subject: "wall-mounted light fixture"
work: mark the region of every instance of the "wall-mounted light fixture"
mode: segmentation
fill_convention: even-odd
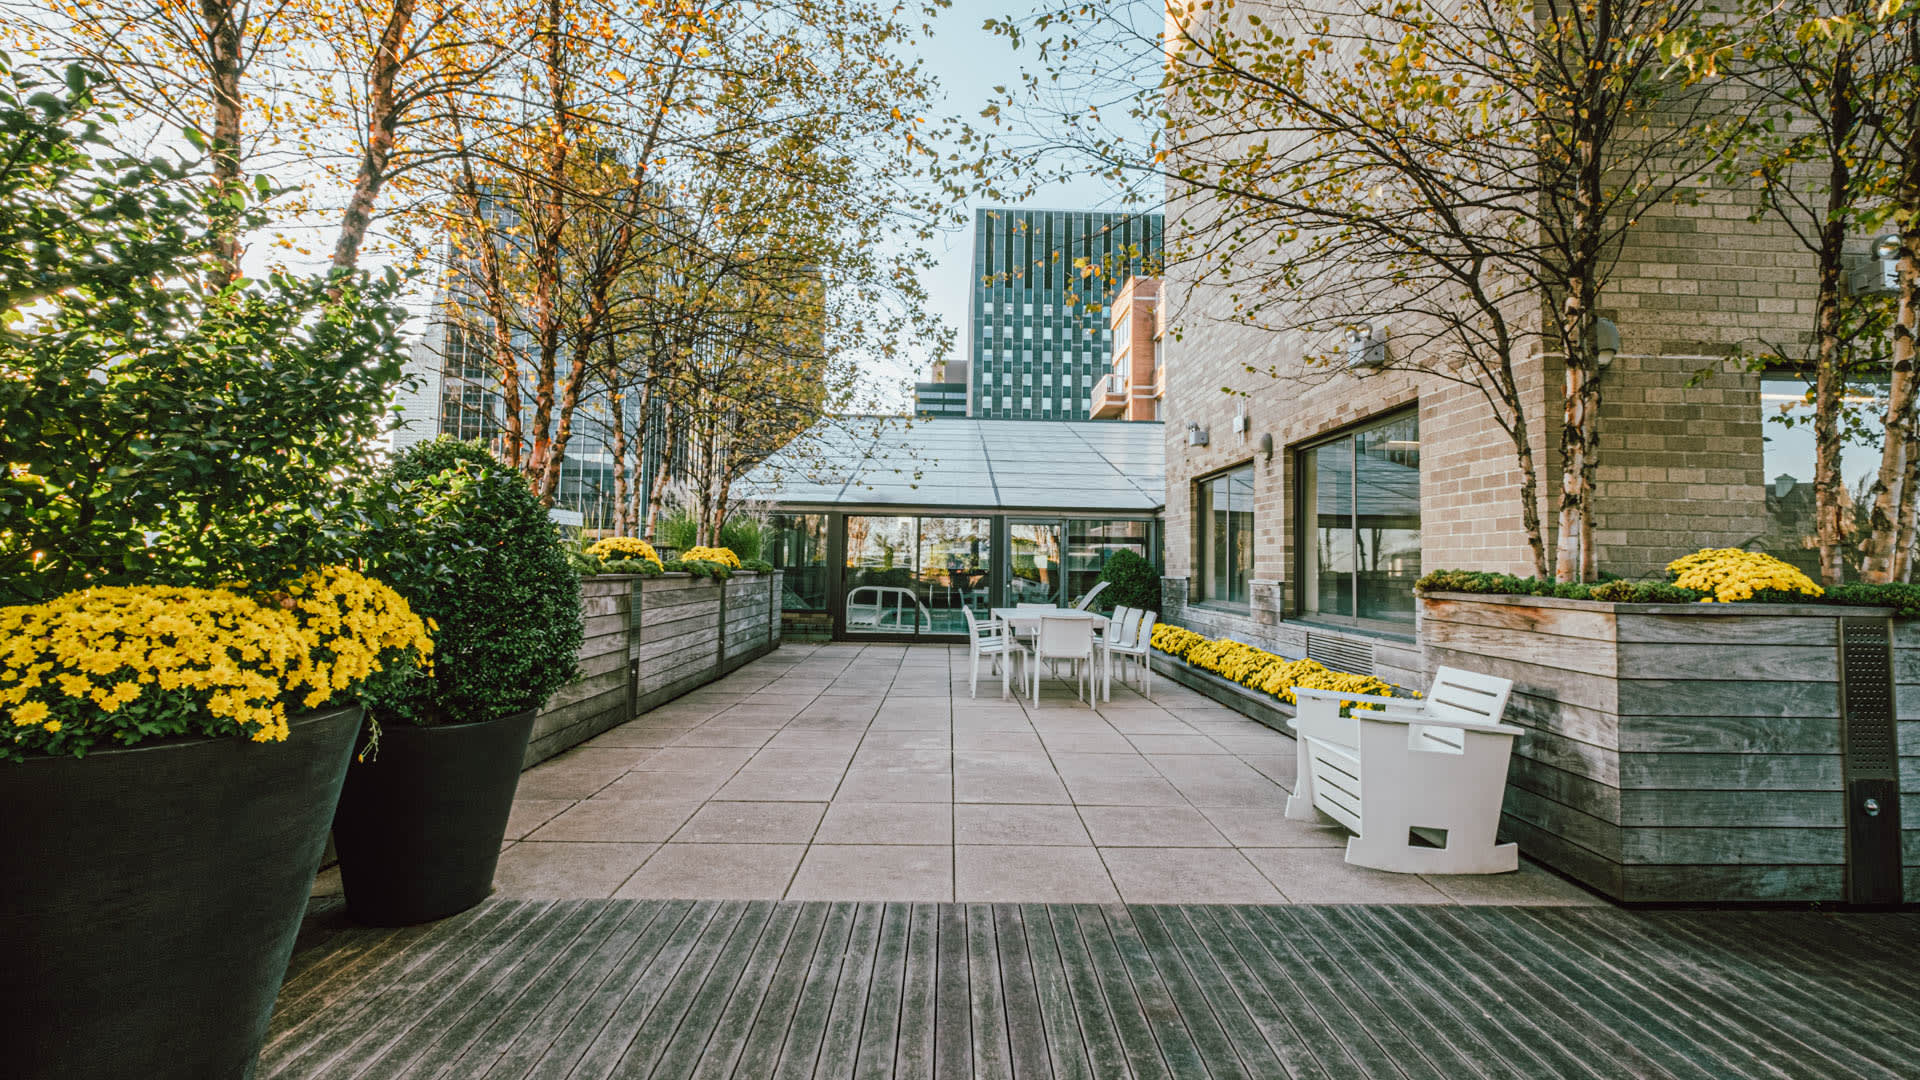
[[[1260,436],[1259,443],[1259,450],[1266,460],[1271,461],[1274,453],[1274,443],[1273,436],[1269,433],[1264,433]]]
[[[1868,256],[1844,256],[1845,283],[1849,294],[1855,296],[1890,296],[1899,293],[1898,260],[1902,246],[1901,236],[1896,233],[1886,233],[1874,239]]]
[[[1190,447],[1203,447],[1208,445],[1209,441],[1208,431],[1200,426],[1197,422],[1189,421],[1187,427],[1187,442]]]
[[[1384,325],[1377,327],[1367,324],[1347,327],[1345,338],[1345,350],[1348,369],[1378,367],[1385,363],[1387,330]]]
[[[1593,341],[1596,366],[1604,369],[1610,366],[1622,345],[1621,334],[1616,324],[1605,318],[1597,318],[1594,324]]]

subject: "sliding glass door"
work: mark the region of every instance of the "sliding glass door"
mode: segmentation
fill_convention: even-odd
[[[992,519],[967,517],[847,516],[844,591],[845,624],[847,635],[965,635],[965,608],[984,618],[989,607]]]

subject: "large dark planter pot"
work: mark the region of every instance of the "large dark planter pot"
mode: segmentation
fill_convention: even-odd
[[[535,716],[532,710],[489,722],[428,727],[384,724],[376,758],[351,766],[333,825],[348,911],[355,919],[373,925],[405,925],[441,919],[474,906],[488,896]]]
[[[91,753],[84,758],[39,758],[0,767],[0,986],[0,997],[13,1018],[0,1053],[0,1071],[11,1078],[224,1080],[250,1076],[294,945],[362,716],[358,706],[293,717],[288,742],[262,745],[235,739],[183,739]]]

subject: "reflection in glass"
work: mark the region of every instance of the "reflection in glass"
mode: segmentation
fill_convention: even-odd
[[[1766,551],[1791,563],[1817,581],[1820,577],[1814,483],[1816,448],[1812,425],[1814,410],[1807,381],[1798,378],[1770,377],[1761,381],[1761,406],[1764,438],[1763,463],[1768,530],[1762,538]],[[1840,468],[1843,535],[1841,550],[1845,581],[1859,581],[1862,545],[1870,533],[1868,495],[1881,463],[1883,427],[1875,423],[1843,424]],[[1887,382],[1882,380],[1856,383],[1847,387],[1844,414],[1872,418],[1885,415]]]
[[[1302,514],[1311,520],[1311,535],[1302,551],[1303,609],[1306,613],[1410,623],[1414,617],[1412,587],[1420,575],[1419,437],[1416,414],[1409,413],[1305,451],[1300,456]]]
[[[1148,558],[1148,523],[1143,521],[1074,519],[1068,523],[1067,566],[1067,598],[1071,600],[1085,595],[1098,582],[1108,560],[1116,551],[1129,550]]]
[[[1204,533],[1201,543],[1203,595],[1207,599],[1236,604],[1248,604],[1253,551],[1253,476],[1250,465],[1202,482],[1200,516]]]
[[[1012,522],[1009,527],[1011,563],[1007,599],[1009,605],[1021,603],[1063,603],[1060,593],[1060,526],[1056,523]]]
[[[827,551],[827,517],[823,514],[773,515],[769,521],[769,545],[765,557],[773,566],[785,570],[782,610],[800,612],[824,612],[828,610]]]
[[[847,516],[846,595],[846,629],[851,633],[900,634],[965,634],[963,608],[970,608],[981,618],[988,614],[991,565],[991,518],[871,517]]]

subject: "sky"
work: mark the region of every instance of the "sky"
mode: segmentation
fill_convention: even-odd
[[[923,54],[927,71],[937,79],[945,97],[938,115],[960,115],[974,121],[993,96],[994,86],[1016,84],[1023,66],[1033,66],[1033,54],[1016,52],[1005,39],[981,29],[987,19],[1024,14],[1029,6],[1016,0],[953,0],[952,6],[941,14]],[[971,295],[972,210],[988,203],[977,202],[969,206],[968,227],[935,238],[927,253],[929,260],[925,277],[932,312],[955,332],[955,356],[964,353]],[[1019,205],[1060,209],[1121,209],[1121,195],[1112,185],[1091,177],[1051,186]],[[928,378],[923,360],[916,370],[901,373],[910,378]]]

